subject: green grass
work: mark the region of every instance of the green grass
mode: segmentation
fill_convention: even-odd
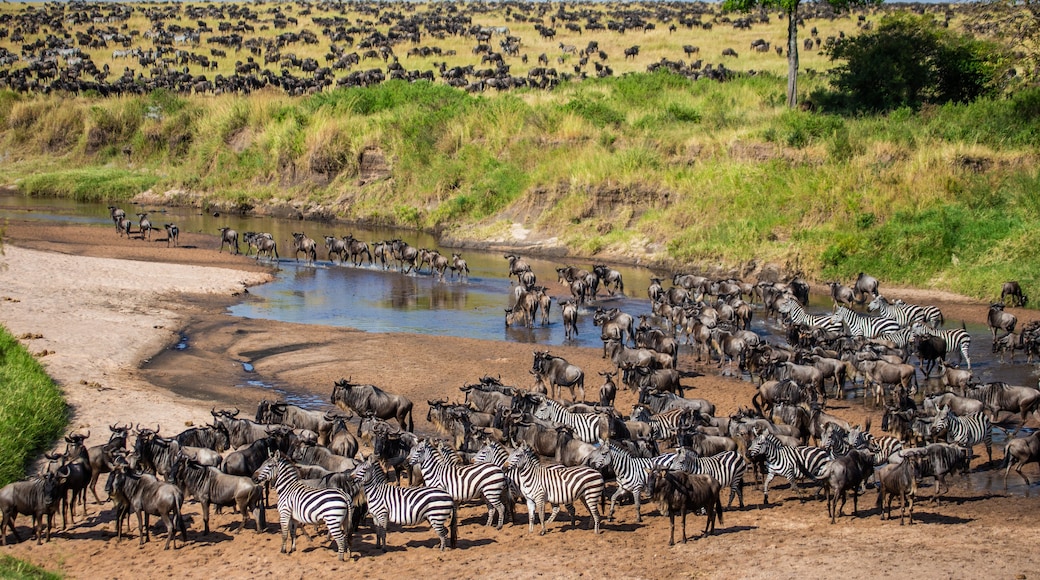
[[[7,580],[57,580],[62,578],[61,575],[52,573],[28,563],[6,555],[0,555],[0,579]]]
[[[83,201],[97,202],[102,201],[125,201],[137,194],[150,188],[160,180],[157,176],[147,173],[139,173],[113,167],[83,167],[70,169],[36,173],[27,176],[19,182],[19,187],[27,194],[37,196],[61,196]]]
[[[0,486],[22,478],[29,462],[46,449],[61,435],[67,422],[67,409],[60,389],[46,373],[37,360],[5,329],[0,326],[0,400],[5,401],[0,407],[0,450]]]

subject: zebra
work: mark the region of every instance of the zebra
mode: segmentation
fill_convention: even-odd
[[[968,371],[971,371],[971,361],[968,353],[971,341],[970,335],[964,328],[956,329],[936,330],[925,324],[921,323],[916,323],[911,327],[913,336],[937,336],[941,338],[945,341],[947,352],[959,352],[960,358],[958,362],[966,362]]]
[[[495,440],[488,442],[476,452],[472,460],[473,464],[490,463],[502,468],[507,482],[506,494],[503,501],[506,514],[512,524],[514,521],[516,499],[522,497],[515,475],[515,468],[507,465],[509,451]]]
[[[558,514],[562,505],[566,505],[571,518],[571,527],[575,527],[576,513],[573,504],[575,500],[581,500],[590,512],[595,534],[600,534],[600,520],[599,505],[604,489],[604,481],[602,475],[594,469],[581,466],[570,467],[541,465],[535,451],[525,442],[510,454],[507,464],[516,468],[515,475],[521,491],[526,500],[529,517],[529,531],[533,533],[535,513],[537,513],[541,528],[540,535],[545,535],[544,505],[548,503],[554,505],[547,523],[552,523]]]
[[[882,295],[878,294],[868,305],[867,310],[871,312],[876,311],[882,317],[895,320],[901,328],[906,328],[911,326],[915,322],[925,322],[925,312],[923,307],[904,303],[898,305],[888,302],[886,298]]]
[[[727,506],[730,507],[735,495],[739,500],[739,507],[744,508],[742,488],[747,465],[742,455],[734,451],[727,451],[708,457],[699,457],[693,451],[686,449],[679,449],[668,468],[677,469],[692,474],[705,474],[713,476],[719,482],[722,487],[729,487],[731,492]]]
[[[404,488],[388,485],[386,474],[380,466],[369,458],[363,462],[355,469],[353,477],[364,489],[376,534],[376,547],[385,551],[387,546],[386,537],[388,523],[415,525],[425,518],[440,538],[440,550],[445,551],[449,538],[449,531],[444,524],[450,519],[450,546],[456,548],[458,515],[454,501],[450,494],[438,488],[421,486]]]
[[[457,455],[453,453],[437,454],[428,440],[422,439],[411,451],[408,458],[410,464],[418,466],[427,485],[441,489],[449,493],[455,501],[462,501],[482,498],[487,502],[488,512],[487,526],[491,526],[496,512],[499,517],[497,529],[501,529],[504,523],[505,509],[501,498],[506,491],[507,481],[502,468],[491,463],[461,464]]]
[[[811,328],[819,328],[829,332],[835,332],[840,333],[844,331],[840,320],[831,315],[814,315],[808,314],[800,304],[795,299],[787,299],[778,306],[778,312],[787,316],[789,325],[798,325],[807,326]]]
[[[979,443],[985,443],[988,456],[988,462],[992,463],[992,425],[989,418],[981,411],[960,417],[952,413],[949,406],[945,405],[939,409],[932,426],[932,434],[938,433],[946,429],[948,440],[957,445],[965,448],[970,461],[972,447]]]
[[[651,458],[645,458],[633,457],[630,453],[613,440],[593,457],[590,466],[599,471],[608,466],[612,467],[616,477],[617,489],[611,498],[611,504],[607,519],[612,521],[617,499],[629,491],[633,497],[638,523],[642,523],[641,512],[641,501],[640,496],[646,486],[649,472],[656,468],[667,468],[675,459],[677,453],[668,453]]]
[[[666,439],[676,436],[680,429],[687,428],[691,425],[691,408],[675,408],[656,414],[652,414],[648,406],[637,404],[630,415],[631,420],[650,424],[650,434],[653,439],[658,440]]]
[[[277,453],[265,461],[253,476],[254,482],[261,483],[269,480],[273,481],[278,495],[277,504],[282,535],[282,553],[292,553],[296,546],[296,522],[303,524],[325,523],[330,535],[337,544],[339,560],[344,560],[344,552],[351,558],[352,548],[351,525],[353,517],[353,502],[341,489],[314,489],[301,484],[298,469],[287,459]],[[292,538],[291,547],[286,551],[286,545],[288,537]]]
[[[938,329],[943,326],[945,321],[944,316],[939,308],[933,305],[924,305],[919,307],[924,311],[924,322],[933,329]],[[912,306],[900,299],[896,299],[892,302],[895,306],[900,307]]]
[[[757,457],[763,457],[767,471],[763,484],[764,504],[768,506],[768,484],[778,474],[788,479],[798,496],[802,498],[802,493],[796,482],[806,476],[814,480],[822,479],[824,468],[830,463],[830,453],[822,448],[805,446],[793,447],[784,444],[767,430],[763,430],[752,442],[748,449],[748,457],[753,460]]]
[[[854,337],[861,336],[867,339],[873,339],[899,330],[900,326],[898,322],[890,318],[872,317],[860,314],[851,310],[844,306],[839,306],[836,315],[848,328],[850,336]]]
[[[584,413],[573,413],[556,400],[545,397],[533,413],[534,417],[541,420],[552,421],[570,427],[574,433],[574,438],[587,443],[606,443],[609,427],[603,417],[598,414]]]

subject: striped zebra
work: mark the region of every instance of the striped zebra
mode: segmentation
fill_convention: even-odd
[[[501,529],[504,523],[505,507],[502,500],[507,484],[506,477],[501,467],[490,463],[460,464],[457,453],[438,453],[428,440],[422,439],[410,452],[408,462],[414,466],[418,466],[427,485],[444,490],[457,502],[484,498],[487,504],[488,512],[487,526],[492,525],[495,513],[499,516],[497,529]]]
[[[944,316],[939,308],[933,305],[924,305],[919,307],[924,311],[924,322],[933,329],[939,329],[945,323]],[[913,306],[899,299],[895,299],[893,303],[895,306],[900,307]]]
[[[648,406],[636,403],[630,416],[630,420],[650,424],[650,436],[656,440],[668,439],[675,436],[681,428],[689,428],[691,424],[691,408],[679,408],[671,409],[654,415]]]
[[[789,325],[798,325],[807,326],[811,328],[819,328],[829,332],[835,332],[840,333],[844,331],[840,320],[831,315],[812,315],[806,312],[802,306],[794,299],[788,299],[782,302],[778,308],[779,313],[786,315]]]
[[[599,506],[604,488],[604,481],[602,475],[594,469],[581,466],[570,467],[541,465],[535,451],[525,442],[510,454],[507,464],[516,468],[516,477],[521,491],[526,500],[529,517],[529,531],[533,532],[535,514],[537,513],[541,528],[540,535],[545,535],[544,505],[549,502],[553,507],[547,523],[552,523],[558,514],[562,505],[566,505],[571,518],[571,527],[575,527],[576,513],[573,504],[576,500],[581,500],[590,512],[595,534],[600,533],[600,519]]]
[[[882,295],[878,294],[868,305],[867,310],[871,312],[877,311],[880,317],[896,320],[901,328],[908,328],[915,322],[925,322],[925,315],[924,308],[919,306],[903,303],[899,305],[891,303]]]
[[[315,524],[322,521],[337,544],[339,560],[344,560],[344,552],[349,558],[352,552],[351,523],[354,509],[351,499],[340,489],[314,489],[301,484],[297,468],[288,460],[277,453],[265,461],[252,477],[258,483],[273,481],[278,497],[277,501],[282,537],[281,553],[293,553],[296,546],[296,522],[303,524]],[[288,537],[292,538],[290,549],[286,552],[286,544]]]
[[[853,311],[844,306],[839,306],[836,315],[847,326],[849,335],[853,337],[861,336],[867,339],[874,339],[886,334],[897,332],[900,328],[899,323],[892,319],[867,316]]]
[[[798,496],[802,498],[802,492],[796,483],[804,477],[808,477],[814,480],[820,480],[831,458],[829,453],[825,449],[805,446],[793,447],[784,444],[769,431],[765,430],[755,437],[748,449],[748,457],[753,460],[759,457],[763,458],[767,471],[763,484],[764,504],[768,505],[768,484],[777,475],[783,476],[788,480]]]
[[[933,435],[947,429],[947,437],[948,441],[965,449],[970,461],[972,449],[977,443],[984,443],[988,454],[988,461],[992,463],[992,424],[983,411],[960,417],[952,413],[949,406],[944,405],[939,410],[932,425],[932,431]]]
[[[692,474],[705,474],[713,476],[719,482],[722,487],[729,487],[731,492],[728,502],[727,508],[731,506],[735,495],[739,500],[739,507],[744,508],[742,488],[747,465],[743,457],[736,451],[727,451],[708,457],[699,457],[693,451],[682,448],[675,453],[675,457],[670,465],[670,469],[677,469]]]
[[[386,550],[387,544],[386,537],[388,524],[415,525],[424,519],[428,521],[440,540],[440,548],[443,552],[448,544],[449,532],[445,524],[450,519],[450,541],[452,549],[456,547],[458,514],[456,506],[450,494],[438,488],[421,486],[405,488],[389,485],[386,475],[380,465],[369,458],[355,469],[353,477],[364,489],[376,534],[376,547]]]
[[[971,370],[971,361],[969,355],[969,349],[971,341],[970,335],[964,328],[956,329],[935,330],[927,325],[918,322],[911,327],[913,336],[937,336],[941,338],[945,341],[947,352],[958,352],[960,357],[958,363],[962,362],[966,362],[968,370]]]
[[[645,490],[649,473],[654,468],[669,467],[676,457],[676,453],[668,453],[652,458],[641,458],[632,456],[629,452],[612,440],[609,445],[601,449],[590,462],[590,466],[601,471],[607,466],[611,466],[615,474],[618,488],[611,498],[611,504],[607,519],[612,521],[617,500],[626,492],[631,493],[633,497],[637,517],[636,521],[641,523],[641,493]]]
[[[609,426],[606,420],[599,414],[583,413],[574,413],[570,411],[561,403],[545,396],[533,413],[535,418],[542,420],[550,421],[570,427],[573,433],[574,438],[587,443],[597,443],[606,444],[609,433]]]

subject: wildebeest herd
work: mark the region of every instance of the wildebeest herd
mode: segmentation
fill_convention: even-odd
[[[914,503],[924,478],[935,478],[931,498],[939,506],[948,476],[969,471],[978,444],[986,447],[988,461],[975,469],[993,468],[993,428],[1010,432],[1002,463],[1005,484],[1012,466],[1028,484],[1022,465],[1040,461],[1040,430],[1018,439],[1017,432],[1040,408],[1040,389],[997,383],[978,384],[970,369],[964,330],[947,324],[939,310],[884,298],[877,281],[862,273],[850,288],[832,283],[832,313],[808,314],[808,285],[800,278],[751,282],[675,273],[668,289],[655,277],[646,291],[653,304],[645,314],[594,308],[608,362],[597,402],[585,402],[584,370],[547,350],[534,350],[528,389],[487,375],[460,387],[465,402],[428,401],[426,421],[437,433],[415,434],[413,401],[377,386],[346,378],[335,382],[329,399],[335,410],[311,410],[277,401],[260,401],[254,419],[242,418],[239,410],[212,410],[212,423],[165,437],[158,428],[111,425],[109,442],[87,447],[88,434],[69,434],[63,454],[50,454],[43,473],[0,489],[0,534],[21,540],[13,521],[18,514],[32,515],[36,540],[50,539],[53,516],[61,509],[63,524],[87,513],[87,490],[99,501],[95,486],[103,474],[119,538],[131,513],[137,515],[139,543],[148,541],[150,515],[165,522],[166,547],[190,540],[182,510],[185,500],[196,499],[202,507],[202,534],[210,534],[209,507],[231,507],[242,516],[238,531],[251,524],[263,533],[274,486],[284,552],[294,550],[296,525],[323,525],[342,560],[353,552],[354,535],[370,514],[377,547],[386,547],[388,526],[429,522],[443,549],[456,544],[459,505],[474,501],[487,506],[487,526],[513,522],[518,501],[527,504],[529,531],[538,518],[542,535],[564,506],[576,525],[575,503],[589,511],[592,531],[610,530],[617,502],[631,496],[637,521],[642,521],[641,497],[649,497],[669,519],[681,516],[684,542],[686,514],[706,512],[705,534],[711,534],[735,499],[744,507],[744,487],[760,480],[764,503],[770,503],[769,484],[780,475],[800,498],[805,480],[825,501],[831,523],[841,516],[850,493],[855,516],[860,495],[875,488],[882,518],[891,513],[893,498],[900,497],[900,522],[914,519]],[[752,383],[750,403],[725,417],[709,399],[685,397],[677,358],[692,354]],[[432,250],[418,250],[398,240],[369,245],[349,237],[326,237],[326,251],[343,262],[382,255],[403,273],[441,263]],[[557,285],[572,293],[566,302],[588,313],[601,294],[625,291],[620,275],[603,264],[591,268],[557,267]],[[994,352],[1022,350],[1036,355],[1036,324],[1020,329],[1002,300],[1028,301],[1018,283],[1009,283],[989,310]],[[524,324],[549,323],[548,307],[541,308],[537,278],[521,256],[504,256],[517,290],[509,298]],[[858,383],[883,412],[882,435],[828,412],[828,401]],[[786,344],[773,343],[748,330],[754,314],[774,318],[785,330]],[[638,403],[626,414],[613,406],[619,388],[638,394]],[[313,261],[318,244],[301,233],[294,236],[297,250]],[[937,372],[944,392],[923,392],[919,378]],[[220,241],[238,251],[238,235],[225,227]],[[244,237],[250,245],[271,237],[252,233]],[[725,509],[719,494],[731,490]],[[112,207],[114,222],[127,219]]]
[[[530,87],[546,89],[571,80],[611,76],[638,69],[626,64],[652,45],[661,57],[640,69],[666,68],[690,77],[723,80],[734,74],[720,59],[739,57],[731,46],[719,51],[716,63],[688,59],[700,54],[700,47],[682,43],[707,37],[714,28],[741,31],[768,26],[775,16],[763,11],[746,14],[725,12],[715,3],[692,2],[618,3],[577,3],[558,6],[537,2],[475,3],[283,3],[266,7],[234,2],[162,4],[59,2],[10,6],[0,13],[0,87],[27,93],[92,93],[102,95],[147,94],[158,89],[187,94],[249,93],[271,86],[297,96],[336,87],[372,86],[389,79],[440,82],[473,92]],[[823,2],[800,8],[801,22],[832,29],[847,18]],[[814,51],[833,43],[843,31],[817,35],[817,26],[801,50]],[[749,44],[752,52],[770,54],[771,42],[759,37]],[[934,11],[949,20],[952,8],[923,5],[919,11]],[[782,36],[772,41],[781,63],[785,44]],[[865,12],[847,27],[870,27]],[[665,44],[673,47],[668,52],[655,48]],[[632,44],[611,49],[619,42]]]

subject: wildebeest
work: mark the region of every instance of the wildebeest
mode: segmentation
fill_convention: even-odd
[[[854,292],[857,297],[857,302],[862,303],[866,302],[868,293],[873,298],[877,296],[879,291],[879,284],[877,279],[860,271],[853,287]]]
[[[219,231],[221,235],[221,241],[220,248],[218,252],[222,252],[224,245],[227,244],[230,250],[232,247],[236,255],[240,253],[238,241],[238,232],[228,227],[220,227]]]
[[[116,466],[115,457],[116,453],[125,450],[130,427],[120,427],[111,424],[109,428],[112,433],[107,443],[87,448],[91,469],[91,478],[88,486],[94,497],[96,503],[101,503],[95,488],[97,481],[101,473],[108,473]]]
[[[147,213],[138,213],[137,215],[139,218],[139,231],[143,240],[147,233],[147,239],[151,240],[150,239],[151,233],[154,228],[153,227],[151,221],[147,219]]]
[[[891,505],[895,496],[901,496],[900,525],[903,525],[905,512],[909,511],[909,523],[913,526],[913,508],[918,486],[918,477],[920,469],[920,463],[929,453],[923,449],[911,449],[898,452],[902,460],[896,463],[891,462],[883,466],[877,471],[878,491],[877,507],[881,508],[881,519],[886,519],[886,507],[884,503],[885,496],[888,495],[887,512],[887,519],[891,519]]]
[[[470,270],[466,261],[461,258],[461,254],[457,253],[452,253],[451,263],[449,267],[452,273],[450,277],[454,278],[457,273],[460,280],[468,280]]]
[[[600,397],[600,405],[606,407],[613,407],[616,395],[617,387],[613,379],[617,374],[616,372],[611,372],[599,372],[598,374],[604,377],[604,384],[601,385],[599,393]]]
[[[526,272],[530,272],[531,268],[529,264],[519,256],[510,254],[503,257],[509,261],[509,277],[516,276],[519,282],[522,274]]]
[[[937,505],[941,505],[941,496],[945,489],[947,492],[949,488],[946,482],[946,475],[959,473],[966,474],[970,468],[971,452],[963,447],[947,443],[932,443],[922,448],[926,453],[920,463],[920,477],[935,477],[935,491],[932,496],[931,501]]]
[[[823,476],[826,481],[828,514],[831,518],[831,524],[836,523],[836,518],[842,514],[846,501],[847,492],[851,490],[853,494],[854,507],[852,516],[855,517],[858,510],[858,490],[860,486],[873,472],[874,458],[873,454],[865,450],[852,449],[847,455],[839,456],[831,460],[824,469]],[[838,503],[839,496],[842,501],[839,507]]]
[[[578,335],[578,327],[577,323],[578,317],[578,309],[576,304],[571,298],[560,302],[561,310],[565,333],[565,339],[570,340]]]
[[[1001,292],[1000,301],[1002,303],[1006,303],[1005,300],[1009,296],[1014,298],[1014,305],[1021,307],[1025,307],[1028,301],[1028,297],[1024,294],[1018,281],[1009,281],[1003,283]]]
[[[1029,463],[1036,463],[1040,464],[1040,431],[1035,431],[1025,438],[1009,440],[1005,449],[1004,466],[1005,470],[1004,481],[1004,486],[1007,490],[1007,478],[1013,464],[1016,471],[1024,480],[1026,485],[1030,485],[1029,478],[1022,473],[1022,468]]]
[[[316,252],[317,244],[312,238],[307,237],[304,233],[298,232],[292,232],[294,244],[294,253],[297,263],[299,260],[299,253],[303,252],[308,262],[313,263],[317,256]]]
[[[335,263],[334,256],[339,256],[340,262],[345,262],[348,250],[345,241],[344,241],[333,236],[326,235],[324,238],[327,251],[327,258],[330,262]]]
[[[248,477],[225,474],[216,468],[200,464],[180,453],[174,460],[170,481],[181,488],[183,493],[189,493],[201,503],[205,534],[209,534],[209,509],[211,504],[220,507],[235,507],[242,517],[242,523],[237,532],[245,528],[249,520],[250,510],[254,511],[254,515],[257,533],[263,532],[266,526],[265,510],[262,489]]]
[[[704,509],[707,513],[707,520],[704,535],[714,534],[716,518],[721,525],[723,521],[723,509],[720,496],[721,486],[712,476],[700,474],[696,475],[678,471],[670,471],[666,469],[654,469],[649,474],[646,485],[647,492],[653,501],[657,501],[661,514],[669,516],[670,526],[669,546],[674,545],[674,530],[675,516],[677,512],[682,517],[682,542],[687,543],[686,518],[689,512]]]
[[[1003,382],[991,382],[986,384],[965,389],[964,394],[967,398],[973,399],[983,402],[995,411],[1007,411],[1019,414],[1024,422],[1030,412],[1036,412],[1040,406],[1040,390],[1031,387],[1013,386]]]
[[[14,523],[18,514],[32,515],[33,536],[37,541],[37,546],[43,542],[43,520],[46,515],[46,540],[50,541],[53,517],[59,506],[62,493],[62,483],[61,476],[55,473],[50,473],[11,483],[0,489],[0,545],[7,545],[5,530],[9,527],[17,543],[21,541]]]
[[[600,264],[593,266],[593,271],[611,296],[614,296],[615,292],[624,293],[624,286],[622,274],[616,270]]]
[[[403,396],[386,392],[376,386],[350,383],[350,379],[342,379],[335,382],[330,401],[341,408],[351,410],[360,415],[374,414],[378,419],[386,419],[395,418],[399,424],[400,428],[411,432],[414,428],[412,416],[412,402]]]
[[[838,306],[841,305],[851,308],[855,299],[855,294],[852,289],[836,281],[829,283],[831,291],[831,295],[833,302],[833,310],[836,311]]]
[[[139,474],[132,472],[128,466],[120,466],[111,472],[105,489],[108,493],[126,505],[137,514],[139,529],[139,545],[149,541],[149,516],[155,515],[160,517],[167,529],[168,533],[164,549],[169,549],[172,540],[176,549],[175,535],[177,530],[181,530],[183,542],[187,543],[187,529],[181,513],[183,502],[183,493],[177,486],[160,481],[150,474]],[[117,536],[121,535],[117,523]]]
[[[169,223],[165,223],[164,227],[167,233],[167,246],[169,247],[172,242],[175,246],[179,246],[179,227],[175,224]]]
[[[584,381],[584,371],[580,368],[571,364],[561,357],[552,355],[547,351],[535,351],[533,365],[531,371],[537,375],[549,387],[554,398],[558,398],[561,387],[569,387],[573,400],[577,400],[575,396],[575,386],[579,390],[582,402],[585,400]]]
[[[307,410],[299,406],[281,402],[262,400],[257,406],[256,423],[273,424],[283,424],[294,428],[310,430],[318,434],[318,444],[327,445],[329,433],[332,427],[332,423],[325,412]]]

